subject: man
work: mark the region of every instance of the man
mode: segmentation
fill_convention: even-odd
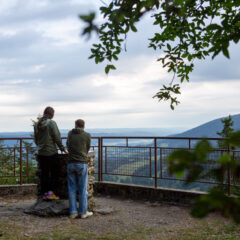
[[[69,153],[69,162],[67,167],[68,181],[69,202],[69,206],[70,218],[74,218],[78,217],[78,213],[80,218],[86,218],[93,215],[93,212],[87,212],[88,206],[88,194],[87,190],[88,182],[88,159],[87,155],[90,148],[91,136],[90,134],[84,131],[85,126],[85,122],[81,119],[75,120],[75,128],[71,130],[68,134],[67,145]],[[77,212],[77,206],[76,195],[77,189],[79,194],[79,209]]]

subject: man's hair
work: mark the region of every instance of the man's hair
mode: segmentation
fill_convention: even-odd
[[[85,127],[85,124],[84,120],[80,119],[76,120],[75,123],[76,127],[83,128]]]

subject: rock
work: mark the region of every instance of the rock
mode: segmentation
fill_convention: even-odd
[[[104,215],[110,214],[116,212],[116,210],[114,208],[106,206],[107,207],[100,207],[93,210],[96,214],[97,213]]]
[[[152,207],[156,207],[160,206],[160,203],[158,202],[153,202],[155,203],[151,203],[150,206]]]
[[[179,207],[173,206],[169,208],[171,209],[170,210],[174,211],[178,211],[179,209]]]
[[[69,204],[68,200],[61,200],[63,199],[57,200],[53,200],[47,201],[42,199],[38,199],[36,203],[32,206],[29,208],[24,210],[24,213],[31,214],[39,216],[53,216],[68,215],[69,213]]]
[[[7,202],[0,202],[0,207],[3,207],[7,205]]]
[[[163,220],[158,220],[158,224],[168,224],[168,222]]]

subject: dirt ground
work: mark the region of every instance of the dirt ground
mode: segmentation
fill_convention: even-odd
[[[23,211],[34,203],[37,199],[28,197],[15,199],[7,198],[0,198],[0,227],[7,224],[16,227],[25,236],[39,236],[44,233],[51,232],[55,229],[74,226],[86,232],[93,232],[99,234],[106,232],[117,232],[126,233],[131,229],[143,228],[146,229],[168,229],[168,231],[173,232],[179,229],[183,229],[197,225],[202,221],[207,222],[216,221],[224,223],[228,221],[215,213],[203,220],[194,219],[189,215],[190,208],[186,207],[172,206],[155,202],[153,203],[141,201],[134,201],[130,200],[99,196],[95,198],[97,207],[100,208],[109,207],[115,209],[112,213],[105,215],[95,213],[94,216],[87,219],[69,219],[68,216],[54,217],[40,217],[32,215],[26,215]]]

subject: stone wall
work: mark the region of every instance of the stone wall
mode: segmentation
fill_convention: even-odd
[[[192,191],[175,189],[161,188],[156,189],[152,187],[135,185],[115,183],[111,182],[94,182],[94,177],[89,174],[89,182],[90,184],[88,189],[90,198],[89,201],[89,205],[91,209],[94,205],[94,200],[92,196],[94,187],[94,195],[99,194],[103,195],[124,198],[128,198],[136,200],[165,202],[164,203],[180,205],[190,205],[197,198],[206,193],[202,192]],[[23,185],[8,185],[0,186],[0,197],[9,196],[16,196],[35,195],[37,191],[37,184],[25,184]],[[93,167],[88,166],[90,171],[94,170]]]
[[[16,197],[14,196],[18,197],[30,195],[36,195],[37,193],[37,185],[35,184],[25,184],[23,185],[1,185],[0,188],[0,197],[10,196]]]
[[[122,198],[126,198],[136,200],[151,201],[156,202],[154,201],[160,202],[177,205],[191,205],[193,201],[205,193],[203,192],[192,191],[176,189],[162,188],[155,188],[147,186],[142,186],[130,184],[125,184],[110,182],[95,182],[94,189],[95,193],[98,193],[107,196],[113,196]]]

